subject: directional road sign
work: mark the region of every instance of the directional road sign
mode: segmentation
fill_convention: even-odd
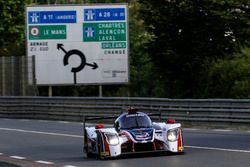
[[[109,4],[105,5],[47,6],[26,6],[26,22],[27,56],[35,56],[35,65],[37,85],[55,85],[88,84],[101,84],[128,83],[129,79],[128,48],[128,13],[127,4],[117,4],[113,5]]]

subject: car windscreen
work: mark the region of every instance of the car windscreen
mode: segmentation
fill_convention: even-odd
[[[141,114],[130,114],[126,115],[123,115],[125,116],[121,118],[119,122],[120,124],[120,128],[122,129],[126,129],[143,128],[150,128],[152,125],[152,123],[150,119],[147,115]]]

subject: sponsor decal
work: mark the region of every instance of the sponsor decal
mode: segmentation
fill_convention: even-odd
[[[134,130],[130,130],[128,131],[136,141],[151,141],[153,138],[153,129],[151,128],[149,129],[144,129]]]

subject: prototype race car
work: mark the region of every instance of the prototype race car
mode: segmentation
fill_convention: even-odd
[[[103,159],[112,158],[127,154],[143,153],[150,152],[165,152],[182,153],[184,149],[183,144],[182,131],[180,123],[176,123],[174,119],[169,119],[165,122],[152,122],[150,118],[150,114],[139,112],[134,108],[129,108],[127,112],[122,114],[116,119],[112,128],[104,128],[104,125],[98,124],[94,127],[85,127],[85,121],[90,120],[108,119],[114,117],[105,117],[85,118],[84,124],[84,150],[87,156],[88,157],[92,157],[96,154],[98,158]]]

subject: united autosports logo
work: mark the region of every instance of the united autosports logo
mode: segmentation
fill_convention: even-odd
[[[129,132],[133,137],[135,140],[140,141],[147,141],[152,140],[153,136],[153,129],[145,129],[141,130],[130,130]]]

